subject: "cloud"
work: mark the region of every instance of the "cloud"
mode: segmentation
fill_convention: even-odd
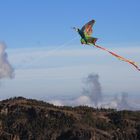
[[[120,98],[117,97],[119,96],[114,96],[113,99],[109,100],[106,101],[106,103],[103,99],[101,102],[98,102],[98,106],[95,106],[95,105],[89,96],[83,95],[80,96],[76,98],[72,99],[66,99],[68,100],[62,99],[64,100],[56,99],[51,100],[47,101],[57,106],[75,106],[84,105],[92,107],[105,108],[110,108],[120,110],[138,110],[140,109],[140,105],[132,103],[132,101],[128,99],[128,94],[126,93],[122,93]]]
[[[119,97],[115,95],[114,96],[112,100],[108,100],[107,103],[103,103],[102,102],[101,107],[106,108],[113,108],[119,110],[139,110],[140,108],[140,106],[138,104],[134,103],[133,102],[129,97],[128,93],[124,92],[120,94],[122,95]]]
[[[21,48],[10,50],[11,56],[10,56],[11,58],[10,59],[16,68],[20,69],[25,68],[23,69],[36,68],[57,67],[75,65],[83,63],[83,57],[86,61],[89,57],[94,56],[99,57],[103,54],[98,50],[90,49],[85,48],[81,49],[72,49],[56,50],[52,48],[52,50],[50,50],[46,47],[47,48],[44,47],[40,48]],[[76,61],[73,61],[74,60]]]
[[[129,98],[128,93],[124,92],[121,94],[121,99],[118,103],[117,108],[119,110],[125,110],[123,109],[128,110],[136,110],[136,107],[132,105],[129,101]]]
[[[5,51],[6,47],[5,43],[0,43],[0,79],[5,78],[13,78],[14,76],[14,70],[8,60],[8,56],[6,52]]]
[[[64,106],[64,105],[61,100],[51,100],[48,102],[56,106]]]
[[[78,97],[71,99],[69,99],[65,100],[66,99],[61,100],[57,99],[55,100],[51,100],[48,102],[55,104],[53,105],[62,106],[66,106],[64,105],[73,106],[85,105],[97,108],[95,107],[101,108],[99,107],[106,108],[111,108],[119,110],[139,110],[140,108],[140,107],[137,106],[137,104],[133,104],[132,102],[133,101],[129,99],[128,93],[123,92],[120,97],[117,95],[113,95],[113,98],[105,101],[104,98],[102,91],[101,85],[99,81],[99,75],[97,74],[89,74],[84,80],[84,84],[85,84],[81,95]]]
[[[56,104],[59,105],[70,105],[74,106],[81,105],[86,105],[91,106],[98,107],[99,102],[103,101],[102,100],[102,96],[101,85],[99,81],[99,75],[97,74],[90,74],[84,79],[84,83],[85,85],[82,92],[82,93],[83,94],[78,97],[74,99],[66,100],[55,100],[49,101],[52,103],[56,105]]]
[[[84,95],[82,95],[76,98],[70,99],[63,99],[59,100],[61,99],[57,99],[49,100],[48,102],[53,104],[57,106],[77,106],[82,105],[93,106],[93,105],[89,97]]]
[[[96,107],[98,107],[100,103],[102,100],[102,92],[101,85],[99,81],[99,75],[97,74],[89,74],[84,80],[84,87],[82,93],[83,94],[78,97],[72,99],[66,100],[50,100],[49,102],[54,104],[55,105],[68,105],[73,106],[82,105],[86,105]]]
[[[80,96],[74,100],[75,104],[78,105],[89,105],[90,106],[91,105],[91,101],[89,97],[84,95],[83,95],[81,96]]]
[[[88,78],[85,78],[84,82],[86,86],[83,88],[83,95],[85,95],[89,97],[92,102],[93,102],[96,107],[98,106],[98,104],[102,99],[102,92],[101,85],[99,81],[99,75],[97,74],[90,74],[86,77]]]
[[[88,65],[90,65],[94,67],[95,71],[98,71],[98,73],[103,73],[103,74],[111,71],[112,70],[111,74],[115,75],[116,70],[118,75],[124,71],[126,71],[125,75],[129,74],[135,70],[132,66],[124,62],[120,61],[114,57],[107,53],[97,48],[96,48],[89,46],[84,46],[78,45],[80,46],[69,46],[68,45],[69,49],[65,48],[56,50],[57,46],[48,47],[48,46],[44,47],[40,47],[20,48],[16,48],[8,50],[10,53],[10,60],[16,69],[37,69],[44,68],[65,67],[74,67],[79,66],[81,65],[85,67]],[[131,59],[139,64],[140,56],[137,52],[140,52],[140,48],[136,46],[130,47],[126,47],[120,48],[117,46],[113,48],[109,48],[109,49],[126,58]],[[109,47],[109,45],[107,46],[107,45],[104,47]],[[122,67],[119,70],[118,67]]]

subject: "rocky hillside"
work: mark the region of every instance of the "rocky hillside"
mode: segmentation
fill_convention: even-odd
[[[140,111],[135,112],[129,111],[118,111],[110,109],[96,109],[84,106],[74,107],[60,107],[40,101],[30,99],[26,99],[22,97],[17,97],[19,98],[14,98],[0,101],[0,140],[140,140]]]

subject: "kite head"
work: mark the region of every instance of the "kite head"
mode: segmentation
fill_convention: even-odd
[[[80,30],[79,28],[74,27],[71,29],[73,29],[77,32],[81,31]]]

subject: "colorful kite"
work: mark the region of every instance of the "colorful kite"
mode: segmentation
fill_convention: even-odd
[[[102,47],[95,44],[98,39],[93,37],[91,37],[91,35],[93,32],[92,28],[95,22],[95,20],[92,20],[90,21],[81,28],[81,29],[73,27],[74,30],[78,32],[81,37],[81,44],[91,45],[95,45],[94,46],[108,52],[109,53],[114,56],[123,61],[127,62],[132,65],[138,70],[140,71],[140,69],[137,64],[133,61],[127,59],[114,53],[115,52],[110,51],[107,49]]]

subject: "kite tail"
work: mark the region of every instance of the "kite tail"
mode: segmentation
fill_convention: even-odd
[[[97,45],[94,45],[94,46],[103,50],[106,51],[112,55],[116,57],[120,60],[124,61],[132,65],[138,70],[140,71],[140,69],[136,63],[135,62],[122,57],[123,56],[120,56],[116,54],[115,53],[110,51],[107,49]]]

